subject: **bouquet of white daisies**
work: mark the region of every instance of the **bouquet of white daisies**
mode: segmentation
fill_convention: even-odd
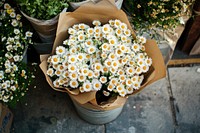
[[[161,78],[165,77],[165,67],[161,53],[155,42],[156,41],[148,40],[141,36],[136,36],[130,24],[126,15],[122,10],[118,10],[111,2],[105,0],[95,4],[90,3],[80,7],[73,12],[61,13],[59,19],[57,30],[56,37],[51,55],[43,55],[41,58],[41,62],[40,67],[45,75],[47,81],[52,88],[57,91],[67,92],[72,99],[84,106],[90,107],[102,110],[108,110],[123,106],[128,96],[133,95],[142,90],[143,88],[151,83],[156,81]]]
[[[51,78],[53,82],[54,87],[58,88],[63,87],[71,89],[76,89],[78,88],[81,93],[93,91],[102,91],[105,96],[116,93],[123,97],[134,92],[134,90],[138,90],[142,83],[144,78],[144,74],[148,71],[152,63],[152,59],[149,57],[145,51],[145,46],[146,40],[144,37],[138,36],[135,38],[132,37],[131,32],[128,28],[126,24],[117,19],[115,20],[110,20],[108,24],[101,25],[100,21],[96,20],[92,21],[93,27],[90,26],[83,23],[73,25],[69,30],[68,28],[69,38],[64,41],[62,46],[58,46],[56,49],[56,54],[49,57],[47,61],[48,63],[48,68],[47,73]]]

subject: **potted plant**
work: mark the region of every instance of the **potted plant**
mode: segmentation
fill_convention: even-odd
[[[143,37],[135,35],[131,27],[126,15],[122,10],[118,10],[112,3],[106,0],[104,0],[95,4],[86,4],[80,7],[72,13],[61,13],[60,15],[57,33],[52,53],[43,57],[40,67],[45,75],[48,83],[55,90],[63,92],[67,92],[70,96],[80,116],[87,121],[94,124],[103,124],[114,120],[120,113],[128,97],[129,96],[141,91],[144,87],[157,80],[165,76],[165,68],[162,56],[157,46],[154,41],[147,40]],[[102,5],[106,5],[106,8],[102,9]]]
[[[16,0],[18,6],[22,13],[30,22],[35,30],[38,34],[40,39],[41,39],[42,43],[39,42],[41,41],[36,40],[34,44],[35,49],[37,50],[39,54],[44,51],[45,52],[49,52],[47,51],[49,50],[45,51],[44,48],[49,49],[51,49],[54,39],[55,39],[57,26],[59,15],[60,12],[65,11],[67,10],[68,6],[67,0],[35,0],[37,1],[29,0]]]
[[[13,107],[20,98],[24,96],[27,91],[30,84],[33,77],[26,64],[23,60],[25,58],[26,52],[28,45],[32,43],[31,39],[32,35],[31,31],[26,31],[21,21],[21,16],[20,14],[16,13],[15,9],[11,7],[8,3],[4,3],[6,2],[4,1],[0,3],[0,9],[1,13],[0,18],[1,22],[0,27],[2,29],[0,35],[1,40],[0,41],[0,50],[1,48],[0,55],[0,101],[10,106],[11,107]]]

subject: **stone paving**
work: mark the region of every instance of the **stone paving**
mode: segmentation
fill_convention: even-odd
[[[147,87],[139,94],[130,97],[125,105],[121,114],[117,119],[107,124],[101,125],[93,125],[86,122],[79,117],[76,112],[71,100],[67,94],[55,91],[48,85],[43,74],[39,68],[35,75],[36,75],[36,80],[33,86],[36,85],[36,88],[32,87],[29,91],[24,100],[19,103],[16,108],[12,110],[14,117],[13,123],[11,131],[13,133],[200,133],[200,114],[199,116],[200,108],[200,73],[196,70],[200,68],[200,65],[195,65],[191,67],[173,67],[167,69],[168,73],[167,77]]]

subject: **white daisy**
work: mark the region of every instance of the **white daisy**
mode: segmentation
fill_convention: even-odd
[[[128,29],[127,28],[124,32],[124,33],[126,36],[130,36],[131,35],[131,31]]]
[[[107,77],[103,76],[100,77],[100,81],[103,85],[104,84],[107,82]]]
[[[115,31],[116,35],[120,37],[121,37],[122,33],[123,34],[121,29],[117,28]]]
[[[56,70],[55,73],[55,75],[59,77],[60,76],[62,75],[62,72],[58,70]]]
[[[135,73],[139,75],[140,74],[142,73],[142,69],[140,67],[136,67],[136,69]]]
[[[19,29],[14,29],[14,32],[16,35],[20,33]]]
[[[87,68],[82,68],[81,71],[84,76],[87,76],[89,72],[89,69]]]
[[[79,75],[78,78],[79,83],[80,82],[84,82],[86,80],[86,76],[82,75]]]
[[[78,83],[76,80],[71,80],[69,84],[71,88],[77,88],[79,84]]]
[[[101,25],[101,22],[99,20],[95,20],[91,23],[95,26],[97,26]]]
[[[121,83],[122,82],[126,81],[126,76],[124,75],[119,75],[119,79]]]
[[[110,82],[108,86],[107,87],[108,92],[109,91],[114,91],[112,90],[116,87],[111,83]]]
[[[94,31],[94,29],[93,28],[89,28],[88,27],[87,32],[89,35],[93,35]]]
[[[132,87],[132,80],[129,78],[127,78],[126,81],[126,85],[130,87],[131,85]]]
[[[47,76],[48,74],[51,78],[54,74],[54,69],[52,68],[48,68],[47,72]]]
[[[26,37],[32,37],[33,33],[29,31],[28,31],[25,33]]]
[[[127,29],[127,25],[125,23],[121,23],[120,28],[120,29],[125,30]]]
[[[135,43],[132,45],[132,50],[135,52],[139,52],[140,48],[139,44]]]
[[[51,62],[54,64],[58,64],[60,62],[60,58],[56,55],[53,55],[51,58]]]
[[[56,47],[56,53],[57,55],[61,55],[65,54],[65,47],[61,46],[57,46],[59,47]]]
[[[92,54],[96,52],[96,47],[94,46],[89,46],[87,50],[89,54]]]
[[[149,66],[153,65],[152,64],[152,59],[150,58],[146,58],[145,60],[145,64]]]
[[[132,94],[134,90],[133,87],[127,87],[126,90],[127,94]]]
[[[13,28],[14,27],[18,26],[18,24],[17,20],[13,19],[11,25],[12,23]]]
[[[103,24],[102,31],[104,34],[108,34],[110,31],[110,25],[109,24],[105,24],[104,26]]]
[[[114,25],[116,28],[120,27],[121,23],[121,21],[116,19],[115,21],[114,19]]]
[[[85,41],[85,36],[83,34],[79,34],[81,35],[78,35],[78,41],[82,42]]]
[[[115,69],[118,69],[119,65],[119,64],[118,60],[113,60],[111,64],[111,67]]]
[[[102,65],[99,63],[95,63],[94,68],[94,70],[99,72],[100,71],[102,70]]]
[[[124,85],[121,84],[116,87],[117,92],[121,92],[125,90]]]
[[[88,92],[92,90],[92,86],[90,82],[87,80],[87,81],[83,83],[83,88],[85,92]]]
[[[128,67],[126,70],[126,74],[131,76],[135,74],[135,69],[132,67]]]
[[[78,61],[82,62],[85,58],[85,54],[83,53],[78,53],[77,58],[78,56]]]
[[[77,56],[75,55],[70,55],[68,59],[68,62],[71,63],[76,63],[77,61]]]
[[[74,73],[69,73],[69,78],[73,80],[75,80],[79,77],[78,76],[77,72],[72,72]]]
[[[123,97],[126,95],[126,90],[122,90],[124,91],[119,92],[119,95]]]
[[[97,91],[101,89],[102,85],[100,81],[96,79],[94,79],[93,78],[92,83],[94,90],[96,90]]]
[[[17,17],[16,16],[16,14],[17,13],[14,12],[10,13],[10,17],[13,18]]]

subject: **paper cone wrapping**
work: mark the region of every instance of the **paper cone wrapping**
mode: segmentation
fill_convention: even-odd
[[[49,20],[40,20],[29,16],[23,12],[21,10],[22,15],[28,19],[33,27],[35,29],[39,36],[42,41],[42,42],[47,43],[53,43],[56,35],[57,24],[58,22],[59,15],[58,15],[53,18]],[[66,12],[67,9],[66,8],[61,12]]]
[[[73,10],[77,9],[78,8],[84,4],[87,4],[89,2],[97,3],[102,0],[84,0],[86,1],[78,2],[69,2],[69,3]],[[124,0],[115,0],[115,4],[118,9],[121,9],[123,1]],[[114,2],[114,1],[113,0],[113,2]]]
[[[119,10],[113,5],[112,1],[104,0],[95,4],[91,2],[83,5],[75,11],[73,12],[61,13],[60,15],[56,36],[52,52],[53,55],[55,52],[55,48],[60,45],[62,45],[63,41],[66,40],[68,28],[75,24],[81,23],[85,23],[91,25],[91,24],[93,20],[98,20],[104,24],[107,23],[111,19],[118,19],[127,24],[128,28],[132,31],[133,38],[135,35],[131,27],[127,17],[125,13],[121,10]],[[44,73],[46,77],[46,79],[50,86],[55,90],[63,92],[67,92],[70,96],[72,98],[78,102],[79,103],[85,106],[89,106],[92,108],[103,110],[108,110],[119,107],[123,106],[126,101],[127,98],[118,96],[119,97],[113,98],[103,105],[98,105],[96,101],[96,93],[95,91],[84,93],[80,93],[78,89],[72,91],[68,88],[55,88],[52,83],[50,77],[46,74],[48,65],[47,60],[47,58],[51,55],[44,55],[42,56],[41,57],[41,62],[40,67]],[[140,89],[136,91],[131,95],[133,95],[139,92],[146,86],[166,76],[166,71],[165,66],[162,55],[155,41],[151,40],[148,40],[146,44],[145,43],[147,55],[152,58],[153,62],[152,66],[151,66],[149,71],[146,75],[145,73],[145,78],[143,83]]]

